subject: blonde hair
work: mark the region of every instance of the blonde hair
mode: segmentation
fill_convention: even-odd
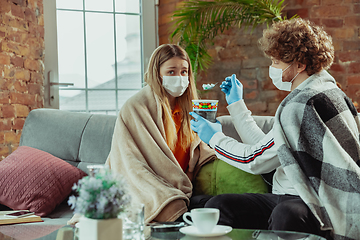
[[[166,139],[166,141],[171,150],[175,150],[174,149],[178,140],[184,151],[191,143],[195,137],[195,133],[191,130],[190,125],[191,116],[188,113],[192,111],[192,106],[191,99],[198,99],[197,93],[189,57],[186,51],[178,45],[170,44],[163,44],[154,50],[150,59],[145,77],[145,81],[152,89],[159,101],[162,109],[162,117],[164,124]],[[178,57],[188,62],[188,67],[189,85],[184,94],[176,98],[176,103],[181,107],[181,122],[179,140],[177,136],[175,123],[173,121],[171,108],[167,97],[167,93],[162,84],[160,73],[160,65],[174,57]]]
[[[259,40],[260,48],[267,56],[272,57],[283,62],[288,63],[295,61],[306,65],[306,71],[309,76],[315,73],[319,72],[323,69],[327,70],[332,64],[334,60],[334,48],[332,42],[332,38],[324,31],[322,27],[317,26],[310,21],[299,18],[295,18],[295,19],[278,22],[273,24],[271,28],[264,30],[263,37]]]

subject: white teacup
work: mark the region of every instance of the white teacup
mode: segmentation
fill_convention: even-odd
[[[197,209],[193,209],[190,213],[188,212],[183,215],[183,220],[187,223],[191,225],[194,225],[200,233],[211,233],[217,224],[219,220],[219,215],[220,213],[218,209],[212,208],[198,208]],[[191,221],[186,217],[191,216],[192,221]]]

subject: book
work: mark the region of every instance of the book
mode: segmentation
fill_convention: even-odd
[[[23,223],[38,222],[43,222],[43,221],[40,216],[34,215],[24,216],[26,217],[15,218],[7,217],[6,214],[7,214],[19,211],[20,210],[17,210],[13,211],[0,211],[0,225],[11,224]]]

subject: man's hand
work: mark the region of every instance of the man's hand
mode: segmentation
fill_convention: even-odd
[[[233,76],[227,77],[225,79],[220,86],[221,90],[225,93],[226,99],[226,100],[229,105],[242,99],[243,99],[243,86],[239,80],[237,79],[235,74],[231,75]]]
[[[207,120],[194,112],[190,112],[189,114],[195,119],[190,120],[191,128],[192,130],[196,132],[202,141],[208,144],[213,135],[218,132],[222,132],[222,126],[220,122],[218,120],[215,124]]]

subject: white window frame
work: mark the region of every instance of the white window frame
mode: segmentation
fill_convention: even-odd
[[[56,0],[44,0],[43,4],[44,4],[45,46],[45,56],[44,63],[45,67],[44,72],[44,108],[50,108],[59,109],[59,86],[55,83],[59,83],[58,70],[58,57],[57,34],[57,29],[56,4]],[[153,50],[158,46],[158,27],[157,14],[158,0],[141,0],[141,14],[140,19],[142,31],[140,31],[141,36],[142,54],[141,58],[142,60],[142,79]]]

